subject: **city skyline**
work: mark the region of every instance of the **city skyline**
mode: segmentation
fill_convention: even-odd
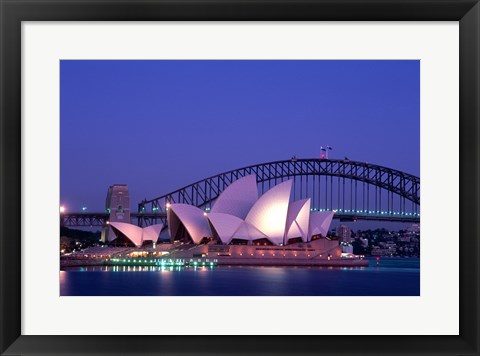
[[[320,156],[320,146],[331,145],[330,158],[344,158],[377,164],[419,175],[419,85],[420,65],[418,61],[61,61],[61,202],[69,211],[80,211],[84,206],[90,211],[103,211],[107,187],[120,182],[130,186],[132,211],[140,200],[164,194],[209,176],[248,165],[297,157],[312,158]]]

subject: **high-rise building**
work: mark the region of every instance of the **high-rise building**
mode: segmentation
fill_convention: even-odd
[[[341,225],[336,228],[336,236],[339,237],[340,241],[343,242],[349,243],[353,241],[353,240],[351,237],[352,231],[348,226],[344,225]]]

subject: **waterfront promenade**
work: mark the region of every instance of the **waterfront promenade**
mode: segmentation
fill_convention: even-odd
[[[220,256],[215,258],[217,266],[308,266],[331,267],[364,267],[368,266],[368,261],[361,259],[334,259],[330,260],[324,259],[285,258],[251,258],[223,257]],[[97,266],[112,265],[129,265],[122,262],[112,263],[103,258],[79,258],[73,259],[61,258],[60,268],[75,267]],[[156,262],[152,264],[151,260],[147,258],[147,263],[136,263],[135,266],[161,266],[161,262]]]

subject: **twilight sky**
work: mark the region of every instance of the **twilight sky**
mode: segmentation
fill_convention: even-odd
[[[291,158],[294,154],[300,158],[319,158],[321,145],[333,146],[330,158],[344,158],[382,165],[420,175],[420,61],[259,61],[106,61],[62,60],[61,65],[61,202],[68,211],[80,211],[84,205],[92,212],[103,211],[108,186],[117,183],[129,184],[132,211],[136,211],[138,202],[144,198],[154,198],[209,176],[248,165]]]

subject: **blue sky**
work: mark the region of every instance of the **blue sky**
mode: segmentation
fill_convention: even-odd
[[[142,198],[153,198],[203,178],[247,165],[290,158],[294,155],[301,158],[319,157],[321,145],[331,145],[334,149],[329,156],[379,164],[417,175],[420,169],[420,61],[112,61],[63,60],[60,65],[61,76],[61,202],[70,211],[80,211],[82,206],[87,206],[89,211],[103,211],[108,186],[115,183],[129,184],[133,211]]]

